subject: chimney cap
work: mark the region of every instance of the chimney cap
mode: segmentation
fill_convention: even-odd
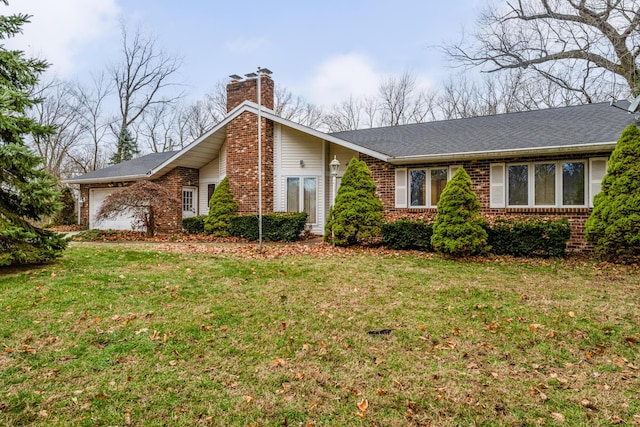
[[[245,74],[245,77],[250,78],[254,78],[258,76],[257,74],[252,72],[252,73]]]
[[[234,80],[242,80],[242,77],[236,74],[231,74],[233,75],[229,75],[230,78]]]

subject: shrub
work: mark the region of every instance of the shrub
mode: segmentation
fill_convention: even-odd
[[[585,236],[588,242],[593,245],[597,253],[613,260],[624,261],[632,261],[640,255],[640,129],[633,123],[624,130],[610,158],[606,174],[602,182],[602,191],[594,197],[594,207],[585,227]]]
[[[544,220],[535,218],[523,220],[512,220],[498,219],[488,230],[488,241],[496,255],[510,255],[518,257],[560,257],[565,255],[567,242],[572,232],[567,218],[556,220]]]
[[[238,205],[231,192],[228,178],[225,177],[216,188],[209,202],[209,213],[204,222],[204,230],[206,234],[212,234],[218,237],[225,237],[230,235],[230,231],[232,218],[236,216],[238,209]]]
[[[382,241],[383,245],[391,249],[403,250],[414,249],[424,251],[432,251],[431,239],[433,232],[433,225],[422,220],[400,219],[394,222],[386,222],[381,225]]]
[[[433,227],[433,235],[430,241],[435,251],[457,257],[483,253],[488,250],[487,243],[487,233],[485,229],[484,220],[480,214],[480,204],[472,187],[471,179],[464,169],[460,168],[447,184],[438,203],[436,220]]]
[[[306,212],[300,212],[298,213],[276,213],[263,215],[263,237],[264,241],[281,241],[290,242],[299,240],[304,230],[308,216]],[[230,234],[235,237],[245,238],[249,240],[258,240],[259,236],[258,219],[258,215],[242,215],[236,216],[231,219]]]
[[[384,218],[382,202],[376,196],[376,186],[372,178],[371,173],[365,163],[354,158],[350,161],[342,178],[340,187],[337,194],[335,204],[330,210],[325,229],[325,240],[337,245],[346,246],[369,242],[380,235],[380,225]]]
[[[189,234],[199,234],[204,232],[204,223],[207,216],[203,215],[199,215],[201,216],[197,216],[185,218],[182,219],[182,226],[185,231]]]

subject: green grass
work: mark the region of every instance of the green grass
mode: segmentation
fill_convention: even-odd
[[[0,425],[84,426],[107,425],[358,426],[455,425],[639,425],[640,355],[640,277],[635,269],[580,261],[520,261],[502,258],[456,262],[429,255],[336,250],[335,254],[264,257],[154,250],[155,245],[73,244],[58,263],[36,268],[0,271]],[[365,411],[357,407],[365,398],[369,405]],[[368,334],[391,329],[389,334]]]

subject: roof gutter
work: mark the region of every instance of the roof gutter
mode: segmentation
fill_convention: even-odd
[[[385,160],[390,164],[399,165],[426,162],[458,161],[484,159],[496,159],[514,157],[519,157],[543,155],[560,154],[585,153],[591,153],[603,151],[611,151],[616,147],[616,142],[606,142],[608,143],[585,144],[566,146],[560,146],[536,148],[529,148],[506,150],[498,150],[455,153],[450,153],[427,155],[389,157]]]
[[[149,173],[145,174],[141,174],[124,176],[110,177],[98,178],[76,179],[70,179],[62,181],[63,184],[91,184],[102,183],[119,182],[130,181],[149,178]]]

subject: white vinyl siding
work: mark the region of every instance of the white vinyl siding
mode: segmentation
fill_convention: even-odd
[[[227,146],[226,141],[222,146],[220,150],[219,161],[219,177],[221,181],[226,175],[226,157]]]
[[[214,159],[199,170],[198,206],[198,215],[207,215],[209,210],[208,203],[208,186],[211,184],[219,184],[220,166],[222,162],[219,157]]]
[[[282,158],[281,165],[283,170],[298,169],[317,171],[326,169],[323,163],[323,145],[322,140],[299,131],[283,126],[281,129],[281,152]]]

